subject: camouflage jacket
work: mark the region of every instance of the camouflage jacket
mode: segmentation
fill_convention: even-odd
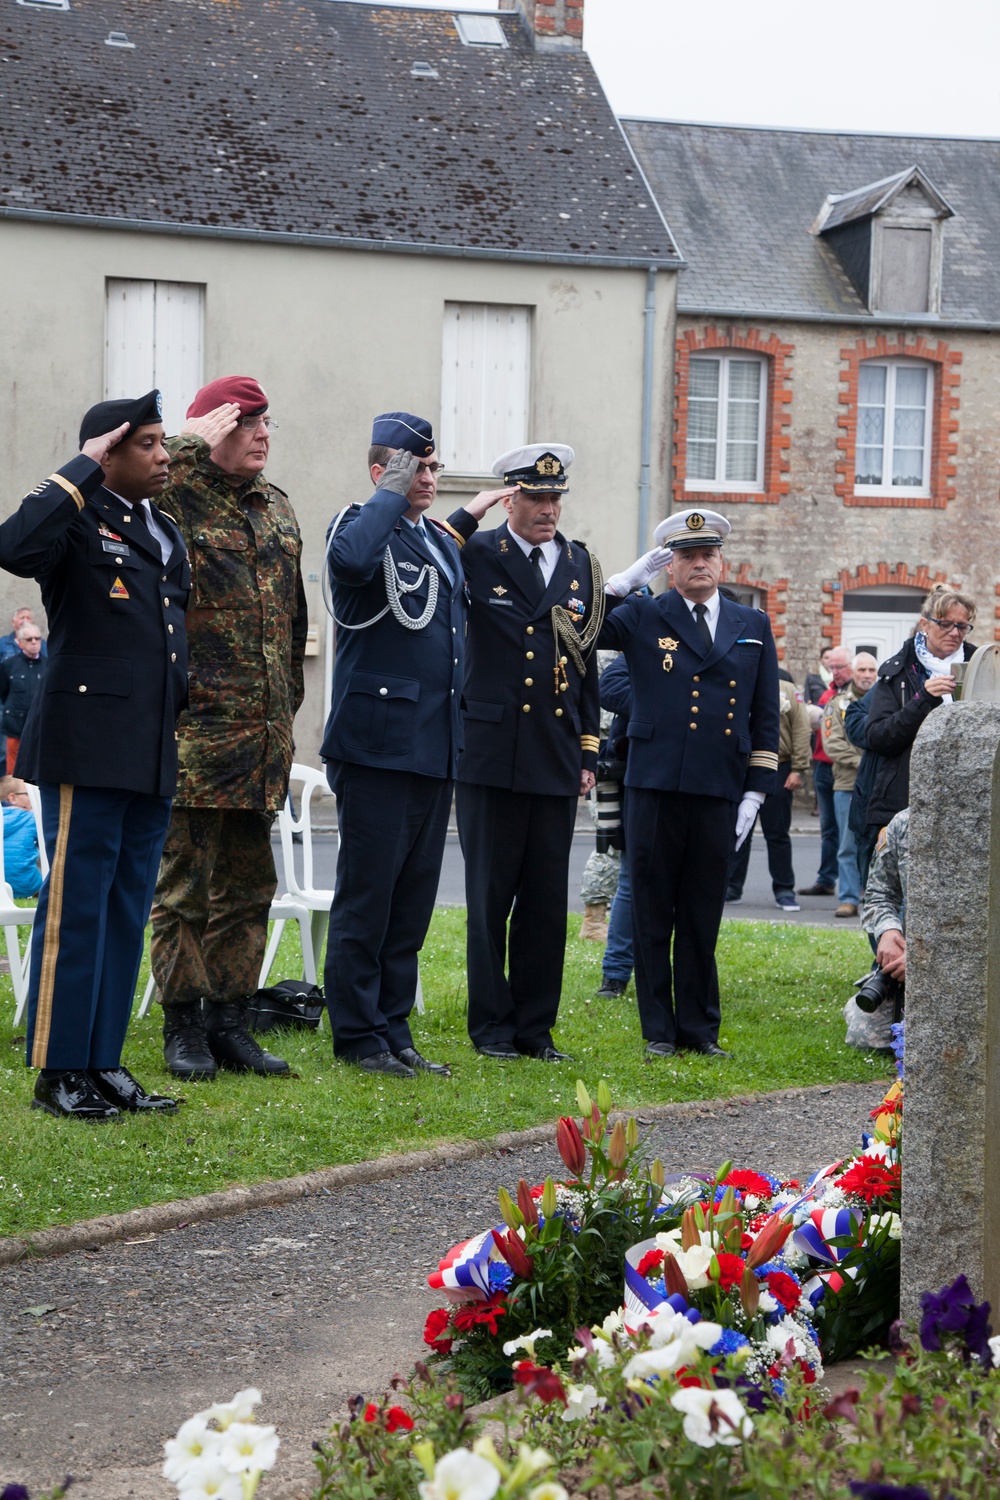
[[[909,809],[905,808],[894,816],[888,825],[881,829],[870,868],[861,911],[861,926],[877,940],[888,930],[905,931],[905,911],[907,888],[907,862]]]
[[[189,552],[193,584],[186,618],[189,655],[189,706],[178,722],[179,769],[175,802],[181,806],[278,811],[284,800],[292,757],[292,720],[303,699],[303,662],[308,616],[300,569],[301,535],[288,496],[262,476],[242,481],[224,473],[211,461],[207,444],[199,437],[170,438],[170,482],[159,502],[181,529]]]

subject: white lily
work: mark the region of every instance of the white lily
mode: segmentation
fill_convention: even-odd
[[[530,1359],[535,1360],[535,1342],[540,1339],[552,1337],[552,1330],[548,1329],[538,1328],[531,1332],[520,1336],[503,1344],[503,1353],[509,1356],[521,1349],[527,1351]]]
[[[231,1473],[254,1473],[271,1469],[275,1462],[280,1443],[275,1427],[234,1421],[223,1434],[220,1455],[222,1461]]]
[[[697,1387],[688,1387],[676,1392],[671,1398],[672,1407],[684,1413],[683,1428],[686,1438],[700,1446],[708,1449],[716,1445],[735,1446],[753,1433],[753,1425],[740,1401],[732,1390],[708,1390]]]

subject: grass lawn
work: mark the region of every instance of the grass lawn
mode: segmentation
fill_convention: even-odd
[[[730,1063],[685,1056],[656,1064],[644,1061],[634,1000],[613,1003],[590,998],[600,982],[601,945],[578,940],[580,917],[572,917],[557,1042],[576,1062],[559,1066],[533,1061],[500,1064],[477,1056],[465,1031],[464,909],[438,910],[420,964],[428,1012],[413,1019],[416,1043],[427,1056],[453,1065],[450,1082],[423,1076],[410,1083],[365,1074],[333,1060],[327,1020],[318,1033],[287,1032],[271,1045],[291,1062],[292,1076],[271,1080],[222,1074],[213,1082],[173,1088],[162,1062],[159,1007],[131,1026],[124,1060],[148,1088],[181,1093],[186,1102],[176,1116],[158,1120],[124,1119],[95,1128],[28,1109],[33,1076],[23,1068],[23,1027],[14,1034],[11,982],[0,979],[0,1236],[261,1180],[460,1139],[477,1139],[577,1112],[574,1081],[580,1075],[593,1090],[601,1077],[609,1082],[616,1105],[626,1107],[889,1076],[886,1058],[845,1047],[842,1008],[853,981],[871,962],[863,935],[820,928],[724,922],[719,950],[723,1005],[722,1041],[736,1052]],[[301,962],[291,931],[272,974],[295,974]]]

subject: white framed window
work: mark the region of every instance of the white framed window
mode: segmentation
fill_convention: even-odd
[[[705,491],[722,490],[759,491],[763,489],[765,423],[767,398],[766,363],[762,358],[737,354],[723,354],[715,356],[692,356],[689,361],[686,472],[686,489]]]
[[[855,476],[855,492],[919,497],[929,494],[933,381],[931,366],[912,360],[873,360],[860,363],[859,373]]]
[[[105,399],[115,399],[140,395],[155,387],[162,391],[165,432],[170,436],[180,431],[188,405],[203,382],[204,287],[199,284],[148,280],[107,278],[106,287]]]
[[[467,474],[488,474],[497,456],[528,442],[530,385],[532,308],[526,306],[447,302],[444,309],[442,352],[442,386],[439,446],[442,459],[450,469]]]

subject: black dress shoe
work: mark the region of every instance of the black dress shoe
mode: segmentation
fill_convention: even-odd
[[[522,1054],[511,1046],[500,1044],[479,1046],[476,1049],[479,1054],[496,1060],[506,1061],[507,1060],[516,1061],[520,1060]]]
[[[595,998],[617,999],[625,995],[628,982],[604,977],[600,988],[595,993]]]
[[[177,1102],[173,1098],[147,1093],[126,1068],[121,1066],[110,1070],[89,1070],[88,1075],[97,1091],[109,1103],[124,1111],[144,1114],[177,1112]]]
[[[222,1068],[236,1072],[252,1072],[260,1076],[269,1076],[289,1073],[289,1066],[286,1061],[264,1050],[247,1030],[245,1022],[245,1007],[242,1002],[206,1003],[206,1039],[215,1062]]]
[[[551,1045],[543,1048],[527,1052],[524,1055],[533,1059],[553,1063],[559,1063],[573,1060],[570,1054],[562,1052]]]
[[[174,1076],[187,1081],[195,1081],[214,1078],[218,1067],[207,1042],[204,1016],[200,1002],[177,1005],[164,1006],[164,1054],[167,1070]]]
[[[810,896],[832,896],[836,894],[835,887],[822,885],[817,883],[805,888],[799,888],[796,894]]]
[[[88,1073],[82,1070],[67,1070],[45,1079],[40,1072],[36,1080],[31,1108],[44,1110],[53,1116],[75,1118],[97,1123],[120,1118],[120,1111],[106,1100],[96,1089]]]
[[[405,1079],[413,1079],[416,1075],[413,1069],[388,1051],[384,1051],[359,1059],[351,1059],[361,1070],[372,1073],[383,1073],[395,1077]]]
[[[732,1057],[732,1053],[723,1049],[716,1043],[711,1041],[702,1044],[685,1046],[684,1050],[689,1052],[717,1058],[728,1059]]]
[[[448,1066],[430,1061],[423,1057],[416,1049],[411,1047],[403,1049],[396,1055],[397,1060],[412,1071],[423,1071],[443,1077],[451,1077],[451,1070]]]
[[[676,1045],[670,1042],[651,1042],[646,1045],[646,1055],[650,1057],[667,1057],[677,1055],[677,1049]]]

